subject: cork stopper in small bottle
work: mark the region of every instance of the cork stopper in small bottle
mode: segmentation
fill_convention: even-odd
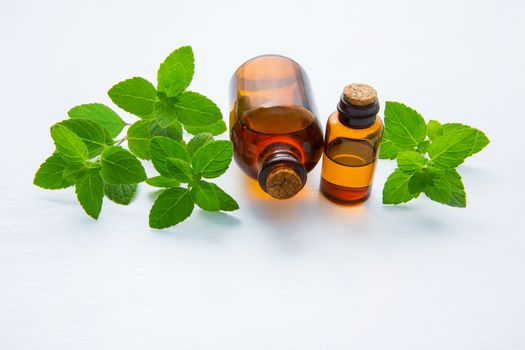
[[[377,97],[377,91],[372,87],[366,84],[360,83],[353,83],[346,86],[343,91],[343,97],[347,103],[356,106],[367,106],[372,104],[376,101]]]
[[[300,191],[303,186],[303,183],[299,174],[292,168],[284,166],[280,166],[272,169],[268,175],[266,179],[266,192],[276,199],[287,199],[292,197]]]

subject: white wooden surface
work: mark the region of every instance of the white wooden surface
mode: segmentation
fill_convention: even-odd
[[[0,349],[418,349],[525,349],[525,253],[523,160],[524,142],[523,100],[525,77],[523,2],[445,1],[434,2],[306,1],[213,2],[185,1],[89,1],[77,2],[4,0],[0,4],[0,111],[1,115],[0,230]],[[67,109],[76,104],[98,101],[110,103],[105,93],[112,84],[136,74],[154,80],[158,64],[173,49],[184,44],[192,44],[198,61],[193,88],[210,96],[227,112],[227,84],[234,69],[246,59],[262,53],[280,53],[298,60],[309,73],[323,123],[334,108],[342,87],[349,81],[365,81],[378,88],[382,100],[400,100],[419,110],[426,117],[475,125],[491,136],[491,145],[460,168],[468,193],[468,209],[453,209],[421,199],[399,207],[383,207],[379,192],[394,164],[380,161],[373,197],[362,207],[342,207],[331,204],[318,194],[319,166],[311,173],[307,189],[295,199],[281,203],[261,196],[235,166],[218,182],[238,199],[242,209],[232,214],[209,214],[197,210],[189,220],[172,229],[157,232],[147,227],[147,216],[154,190],[142,185],[138,199],[127,208],[106,201],[98,223],[82,213],[71,190],[55,192],[41,190],[31,185],[33,172],[53,149],[47,127],[66,117]]]

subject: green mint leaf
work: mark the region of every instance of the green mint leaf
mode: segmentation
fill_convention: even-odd
[[[207,178],[214,178],[223,174],[228,168],[233,155],[233,148],[230,141],[220,140],[210,141],[197,150],[192,157],[192,164],[195,173]]]
[[[189,91],[182,94],[177,97],[178,100],[174,106],[176,117],[184,126],[192,126],[207,127],[217,122],[222,119],[222,114],[220,110],[214,102],[199,93]]]
[[[395,159],[399,151],[399,150],[389,138],[385,130],[383,134],[382,140],[380,146],[380,151],[379,158],[382,159]]]
[[[150,125],[149,130],[152,136],[165,136],[177,141],[183,141],[183,133],[182,124],[177,121],[173,121],[169,126],[164,128],[160,126],[158,121],[154,120]]]
[[[97,219],[101,210],[103,199],[103,181],[100,174],[91,174],[87,173],[75,181],[76,188],[75,190],[77,198],[85,212],[90,216],[95,219]]]
[[[102,167],[100,163],[98,162],[94,162],[86,161],[88,162],[84,162],[83,164],[87,171],[93,174],[100,172]]]
[[[78,137],[75,133],[65,126],[59,123],[52,126],[50,130],[51,134],[57,150],[61,157],[68,162],[77,163],[83,162],[88,159],[89,153],[87,148],[83,141]]]
[[[126,123],[119,117],[119,115],[106,105],[98,103],[92,103],[90,104],[85,104],[74,107],[68,112],[69,117],[74,119],[78,118],[91,120],[97,123],[107,131],[112,138],[116,137],[122,130]]]
[[[117,184],[130,184],[142,182],[147,178],[145,171],[140,162],[132,153],[118,146],[111,146],[104,150],[101,156],[101,164],[102,166],[101,173],[103,177],[108,183]]]
[[[149,160],[151,157],[149,147],[151,137],[150,128],[151,120],[139,120],[130,126],[127,131],[127,138],[129,150],[138,157],[142,159]]]
[[[419,153],[415,151],[403,151],[398,153],[397,157],[397,161],[398,167],[402,170],[406,172],[414,172],[419,170],[423,168],[428,162],[426,158]]]
[[[433,167],[428,168],[432,175],[432,184],[427,186],[424,191],[427,196],[428,197],[433,200],[444,204],[448,203],[451,199],[451,187],[449,183],[446,178],[444,169]]]
[[[432,185],[427,186],[424,191],[427,196],[428,197],[433,200],[454,207],[466,207],[466,196],[463,184],[461,180],[461,176],[453,169],[441,169],[432,167],[428,169],[432,172],[433,177],[433,181]]]
[[[433,186],[433,177],[432,173],[427,170],[429,169],[422,169],[412,174],[410,178],[408,185],[409,191],[412,194],[418,194],[424,190],[428,186]]]
[[[166,190],[162,193],[159,196],[155,201],[150,211],[149,218],[149,223],[150,227],[160,229],[176,225],[190,216],[194,208],[194,204],[189,190],[185,188],[175,187]]]
[[[427,140],[423,140],[417,147],[417,151],[422,154],[425,154],[427,152],[430,145],[430,142]]]
[[[191,191],[191,196],[194,202],[202,209],[208,211],[220,211],[220,202],[215,189],[212,184],[205,181],[198,181],[193,184]]]
[[[233,211],[239,209],[239,206],[237,202],[229,195],[225,192],[218,186],[215,184],[211,183],[212,186],[219,200],[219,204],[221,212],[222,211]]]
[[[454,168],[461,164],[471,153],[476,142],[477,130],[470,128],[461,128],[456,130],[446,133],[438,137],[433,141],[428,150],[428,153],[432,160],[433,164],[445,168]]]
[[[188,162],[184,161],[186,160],[172,158],[168,158],[166,163],[169,173],[170,171],[170,177],[182,183],[189,183],[193,181],[193,171]]]
[[[41,164],[35,175],[33,183],[37,186],[46,189],[61,189],[69,187],[73,185],[74,181],[67,180],[62,177],[62,172],[66,169],[68,165],[66,161],[58,154],[54,153]]]
[[[116,84],[108,91],[108,95],[115,104],[126,111],[142,118],[147,118],[152,115],[154,106],[158,99],[155,87],[146,79],[139,77],[133,77],[133,78],[125,80]]]
[[[146,179],[146,183],[153,187],[164,188],[179,187],[181,183],[174,179],[161,176],[156,176],[151,178]]]
[[[470,151],[469,156],[479,152],[490,142],[487,136],[481,131],[472,127],[458,123],[448,123],[443,125],[442,130],[443,135],[459,130],[465,130],[469,129],[473,130],[476,134],[475,133],[475,138]]]
[[[211,133],[213,135],[219,135],[225,132],[227,129],[225,122],[221,119],[221,120],[207,126],[195,126],[185,125],[184,127],[188,133],[194,135],[205,132]]]
[[[173,124],[177,119],[177,115],[173,103],[169,101],[159,101],[154,105],[153,114],[154,118],[158,121],[159,127],[166,128]]]
[[[201,147],[205,144],[210,141],[213,141],[213,135],[210,133],[200,133],[196,135],[188,142],[188,143],[186,147],[187,153],[191,156]]]
[[[167,159],[170,158],[180,159],[185,161],[188,163],[190,162],[190,158],[183,144],[167,137],[160,136],[156,136],[151,139],[150,143],[150,147],[151,159],[156,170],[162,175],[166,177],[171,177],[171,173],[168,168],[167,163]]]
[[[189,46],[183,46],[173,51],[164,61],[160,66],[157,73],[158,86],[158,90],[170,97],[176,96],[180,94],[188,87],[192,80],[194,72],[194,56],[192,48]]]
[[[114,202],[118,204],[126,205],[130,204],[136,192],[137,188],[137,184],[116,184],[104,183],[104,193],[107,198]]]
[[[410,200],[419,196],[419,193],[411,193],[409,189],[409,182],[412,174],[404,172],[398,168],[388,177],[383,189],[383,204],[398,204],[406,202]]]
[[[453,207],[457,207],[462,208],[466,207],[466,195],[463,183],[460,174],[456,170],[452,169],[445,170],[445,177],[450,185],[451,189],[451,196],[450,200],[446,204]]]
[[[442,135],[442,129],[441,123],[435,120],[430,120],[427,124],[427,134],[428,138],[432,141],[437,137],[441,135]]]
[[[102,127],[97,123],[91,120],[85,119],[68,119],[59,123],[65,126],[72,131],[83,141],[87,148],[89,155],[89,159],[101,153],[106,145],[106,133]]]
[[[80,163],[73,163],[64,169],[62,176],[65,180],[75,181],[79,178],[87,173],[87,169]]]
[[[387,101],[385,111],[385,122],[388,138],[395,146],[401,150],[411,150],[418,146],[426,137],[426,125],[425,121],[421,115],[410,107],[398,102]]]

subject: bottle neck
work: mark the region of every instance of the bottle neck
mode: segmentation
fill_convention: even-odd
[[[348,103],[342,95],[337,106],[338,113],[339,117],[339,121],[344,125],[351,128],[361,129],[366,128],[370,126],[375,122],[377,114],[380,108],[377,98],[374,103],[366,106],[358,106]]]
[[[261,165],[258,177],[259,184],[264,191],[273,197],[279,199],[287,199],[292,197],[300,191],[305,185],[307,177],[307,173],[305,168],[293,153],[285,151],[278,151],[268,155],[261,161]]]

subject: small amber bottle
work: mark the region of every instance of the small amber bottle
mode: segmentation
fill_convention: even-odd
[[[331,114],[327,122],[322,169],[321,192],[329,199],[335,202],[352,204],[364,201],[370,196],[374,172],[383,130],[383,123],[377,115],[379,111],[379,104],[376,90],[369,85],[354,83],[345,87],[335,112]]]
[[[292,197],[302,189],[307,179],[307,172],[313,169],[322,156],[323,142],[323,134],[317,118],[317,113],[306,73],[298,63],[286,57],[275,55],[265,55],[251,59],[240,66],[233,75],[230,87],[231,110],[230,115],[230,134],[234,149],[234,159],[240,167],[248,176],[257,179],[262,190],[277,199],[287,199]]]

